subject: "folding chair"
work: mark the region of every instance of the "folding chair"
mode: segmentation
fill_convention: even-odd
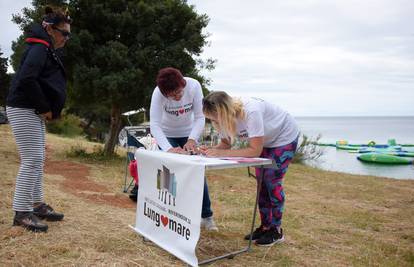
[[[126,156],[126,163],[125,167],[124,184],[123,191],[124,193],[128,192],[129,188],[133,185],[134,181],[133,177],[129,174],[129,170],[128,167],[131,161],[135,159],[134,154],[135,154],[135,150],[141,147],[145,148],[145,146],[137,140],[137,138],[130,133],[128,129],[124,128],[126,131],[126,151],[127,149]],[[127,183],[128,177],[130,177],[130,181],[127,186]]]

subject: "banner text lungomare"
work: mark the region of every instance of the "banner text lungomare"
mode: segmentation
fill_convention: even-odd
[[[190,229],[178,222],[166,216],[162,215],[149,207],[147,207],[147,202],[144,202],[144,216],[148,217],[150,220],[154,221],[156,226],[160,227],[161,223],[164,227],[167,227],[168,225],[168,229],[174,232],[183,237],[187,240],[189,240],[191,233]]]

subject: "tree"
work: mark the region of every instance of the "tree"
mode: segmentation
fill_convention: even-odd
[[[8,65],[8,58],[4,57],[2,57],[3,53],[0,47],[0,106],[6,107],[6,99],[8,90],[10,83],[10,74],[7,73]]]
[[[88,105],[94,102],[110,107],[111,122],[110,126],[109,137],[105,145],[104,151],[107,155],[113,153],[121,123],[121,112],[142,107],[148,108],[152,91],[155,85],[156,74],[160,68],[171,66],[178,68],[186,75],[196,77],[204,83],[205,79],[199,74],[195,57],[199,55],[206,44],[206,36],[201,33],[206,26],[209,18],[205,15],[198,15],[195,10],[184,1],[176,0],[134,0],[114,1],[79,0],[71,2],[70,6],[73,19],[72,30],[75,34],[69,45],[70,56],[72,60],[73,86],[71,95],[77,104]],[[207,66],[213,65],[208,61]]]
[[[184,75],[196,78],[201,82],[204,88],[208,82],[200,73],[200,68],[210,69],[214,67],[214,60],[208,60],[204,62],[196,58],[202,52],[202,48],[207,44],[206,35],[201,32],[208,25],[208,18],[206,14],[200,15],[196,13],[194,7],[187,4],[185,0],[69,0],[68,7],[73,20],[72,29],[72,36],[67,45],[67,53],[65,59],[69,82],[68,87],[69,99],[68,103],[71,110],[79,114],[90,114],[89,120],[104,115],[110,116],[109,136],[105,145],[104,152],[107,156],[113,153],[122,121],[121,114],[126,111],[143,107],[148,109],[150,102],[150,97],[155,85],[155,79],[159,69],[170,66],[180,69]],[[51,1],[33,0],[33,9],[25,8],[22,15],[13,16],[14,21],[19,24],[22,30],[27,29],[35,21],[39,21],[45,4],[53,4],[59,6],[65,5],[66,1]],[[14,66],[21,56],[23,37],[21,36],[13,45],[14,54],[12,60]]]

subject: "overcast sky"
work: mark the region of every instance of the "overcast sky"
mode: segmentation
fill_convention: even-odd
[[[210,35],[209,40],[211,45],[205,49],[202,57],[218,59],[215,70],[203,74],[212,79],[211,90],[223,90],[234,96],[254,96],[263,98],[282,107],[295,116],[332,116],[337,115],[348,116],[371,115],[414,115],[414,1],[410,0],[324,0],[267,0],[248,1],[240,0],[191,0],[187,2],[195,5],[198,12],[207,14],[211,20],[206,30]],[[5,55],[9,56],[11,52],[10,44],[19,34],[18,28],[10,22],[11,14],[18,12],[31,1],[19,0],[1,0],[0,5],[0,17],[2,25],[0,46]]]

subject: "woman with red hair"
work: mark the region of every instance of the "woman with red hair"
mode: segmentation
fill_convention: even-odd
[[[188,77],[184,77],[179,70],[169,67],[160,70],[157,77],[157,85],[152,95],[150,110],[150,123],[151,133],[154,137],[162,150],[174,153],[187,153],[187,151],[195,151],[197,142],[204,129],[205,119],[202,110],[202,101],[203,95],[200,83],[196,80]],[[203,198],[201,219],[201,226],[209,230],[218,230],[213,219],[213,213],[211,209],[211,203],[207,184],[205,180]]]

